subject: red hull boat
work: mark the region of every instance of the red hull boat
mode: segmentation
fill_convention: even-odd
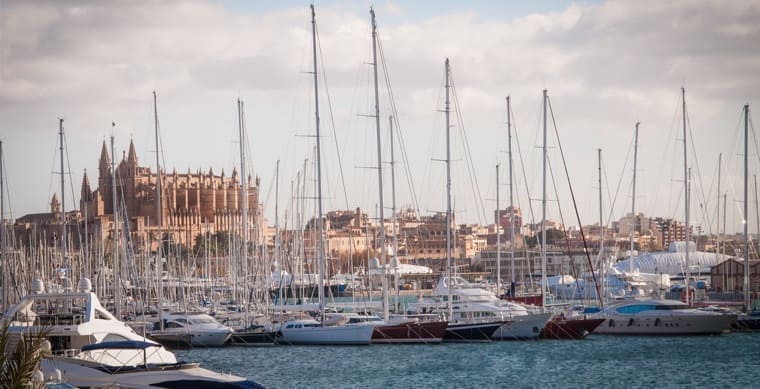
[[[415,322],[385,325],[376,326],[373,332],[371,342],[376,343],[441,343],[445,333],[448,323],[444,321],[436,321],[434,322]]]
[[[556,318],[549,321],[540,334],[540,338],[547,339],[582,339],[586,336],[594,331],[605,319],[601,318],[595,319],[585,319],[581,318],[575,319],[568,319]]]

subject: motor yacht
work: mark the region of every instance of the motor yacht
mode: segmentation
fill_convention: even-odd
[[[621,302],[606,308],[598,313],[607,319],[595,330],[596,334],[633,335],[699,335],[720,334],[729,330],[732,322],[736,320],[736,315],[720,312],[698,309],[676,300],[632,300]]]
[[[66,290],[61,293],[45,293],[43,284],[39,279],[33,282],[31,293],[23,298],[3,315],[3,323],[8,326],[8,341],[11,349],[26,336],[31,336],[42,333],[47,341],[40,367],[43,377],[60,377],[63,382],[78,387],[175,387],[206,386],[218,388],[258,388],[263,386],[242,377],[217,373],[201,367],[196,363],[179,362],[174,354],[159,344],[141,336],[103,307],[95,294],[91,292],[91,282],[85,278],[80,281],[77,291]]]
[[[230,337],[233,332],[231,328],[220,323],[215,319],[209,315],[201,312],[172,312],[163,315],[163,330],[160,322],[154,323],[152,331],[147,335],[158,342],[168,346],[203,347],[219,347],[224,345]]]

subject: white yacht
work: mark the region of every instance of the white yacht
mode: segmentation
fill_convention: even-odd
[[[340,324],[331,326],[322,324],[318,321],[311,319],[300,319],[284,322],[276,335],[276,339],[277,343],[307,345],[370,345],[375,326],[371,324],[365,325],[350,325]]]
[[[163,344],[168,345],[188,346],[197,347],[218,347],[223,346],[230,337],[233,331],[231,328],[220,323],[215,319],[209,315],[201,312],[174,312],[163,315],[163,330],[160,322],[154,323],[153,330],[149,333],[149,337]]]
[[[505,321],[491,336],[492,339],[501,340],[538,339],[541,331],[554,314],[550,312],[542,312],[538,309],[530,310],[526,307],[513,302],[498,299],[494,293],[484,289],[475,287],[467,281],[460,277],[452,277],[452,307],[453,317],[449,319],[449,324]],[[419,302],[409,304],[409,309],[418,313],[445,313],[447,309],[448,283],[448,278],[443,276],[429,298]]]
[[[78,291],[66,291],[62,293],[45,293],[43,283],[37,279],[33,283],[33,292],[26,296],[3,315],[3,321],[8,327],[9,344],[20,342],[23,337],[46,331],[46,349],[39,367],[45,378],[60,377],[63,382],[78,387],[133,387],[137,388],[211,385],[220,388],[257,388],[262,386],[242,377],[217,373],[200,367],[197,363],[178,362],[174,354],[160,345],[139,335],[124,323],[117,319],[103,307],[95,294],[90,292],[91,284],[87,278],[80,280]]]
[[[634,335],[699,335],[720,334],[729,330],[732,322],[736,320],[736,315],[694,308],[680,301],[672,300],[631,300],[612,305],[599,313],[607,318],[596,330],[595,334]]]

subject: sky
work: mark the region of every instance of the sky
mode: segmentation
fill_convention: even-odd
[[[418,208],[422,214],[446,210],[445,132],[444,107],[444,59],[449,58],[452,70],[451,159],[453,208],[459,223],[489,223],[497,199],[496,168],[498,163],[500,207],[508,203],[508,148],[506,95],[512,99],[514,203],[524,211],[525,221],[540,220],[542,189],[542,91],[547,88],[551,107],[549,118],[547,217],[577,226],[568,181],[572,187],[582,224],[599,222],[598,148],[602,150],[602,221],[606,224],[631,211],[634,126],[640,122],[637,156],[635,209],[648,215],[684,219],[684,166],[681,88],[686,88],[688,167],[691,171],[690,222],[708,233],[718,229],[718,159],[721,154],[721,197],[725,194],[727,231],[739,231],[743,218],[743,105],[760,100],[760,4],[755,1],[502,1],[333,1],[316,2],[324,207],[328,210],[362,208],[376,216],[379,201],[373,81],[370,5],[376,12],[381,53],[379,98],[385,208],[391,204],[389,115],[395,114],[396,206]],[[95,187],[100,146],[113,135],[118,159],[133,140],[140,163],[155,169],[152,91],[157,91],[162,164],[165,171],[229,173],[240,165],[236,99],[244,100],[250,171],[261,179],[261,199],[270,224],[275,218],[275,202],[280,220],[294,217],[296,199],[314,198],[314,103],[310,9],[306,1],[253,2],[243,1],[0,1],[0,138],[3,150],[6,219],[49,210],[50,197],[59,191],[58,118],[63,116],[66,136],[66,210],[74,209],[85,169]],[[758,230],[753,176],[760,165],[754,135],[750,135],[750,232]],[[295,194],[307,158],[306,192]],[[302,214],[313,214],[314,205],[305,205]],[[399,135],[407,155],[402,159]]]

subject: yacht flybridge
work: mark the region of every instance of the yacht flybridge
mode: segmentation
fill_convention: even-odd
[[[3,321],[7,326],[10,345],[21,342],[24,337],[45,331],[45,337],[49,344],[39,368],[46,377],[60,377],[64,382],[79,387],[117,386],[122,387],[177,387],[185,385],[212,385],[219,388],[257,388],[262,386],[242,377],[221,374],[202,368],[196,363],[188,363],[177,360],[175,355],[160,345],[139,335],[105,309],[91,289],[91,282],[85,278],[80,281],[77,291],[65,291],[61,293],[45,293],[43,283],[39,280],[33,281],[32,292],[3,315]]]

